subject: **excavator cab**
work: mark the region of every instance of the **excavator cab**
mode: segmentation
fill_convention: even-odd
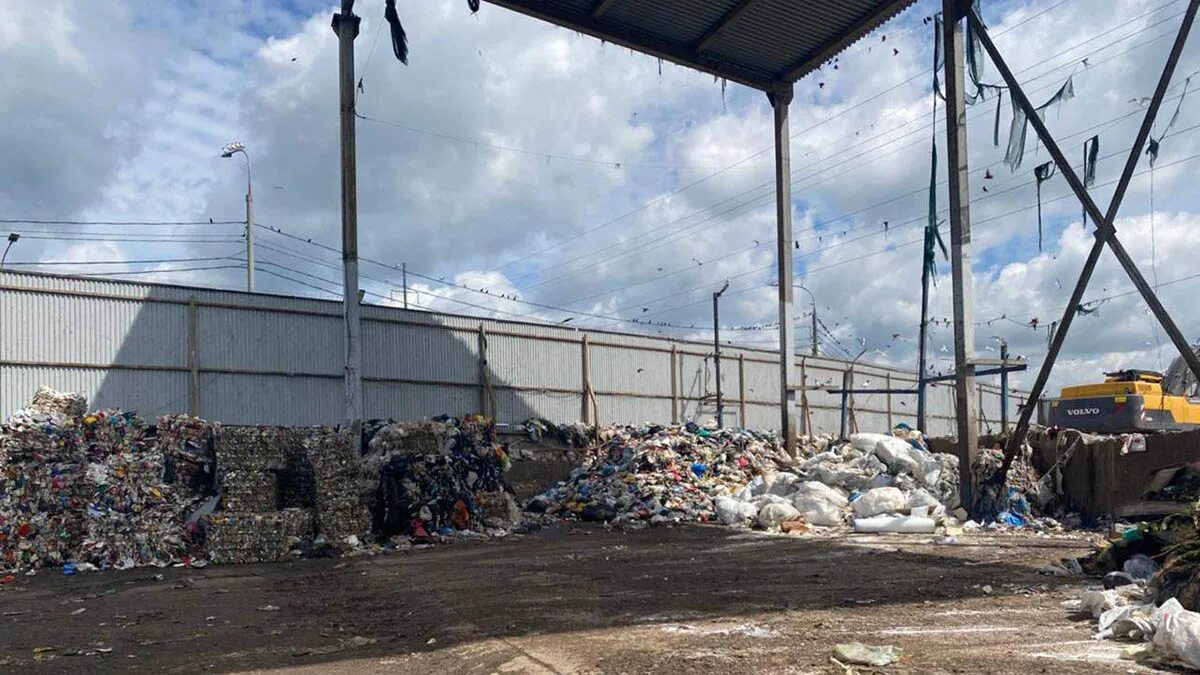
[[[1045,401],[1038,411],[1041,424],[1101,434],[1142,433],[1200,428],[1200,400],[1188,396],[1196,387],[1182,359],[1178,357],[1166,374],[1147,370],[1129,369],[1106,373],[1103,383],[1067,386],[1062,389],[1060,397]]]

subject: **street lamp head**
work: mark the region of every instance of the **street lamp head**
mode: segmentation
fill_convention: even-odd
[[[15,243],[20,239],[20,234],[16,233],[10,233],[8,236],[8,241],[10,244]]]
[[[229,158],[238,152],[245,152],[245,145],[239,141],[233,141],[223,146],[221,154],[221,157],[225,158]]]

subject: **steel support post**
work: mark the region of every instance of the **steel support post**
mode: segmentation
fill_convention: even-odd
[[[978,417],[975,404],[974,327],[971,243],[969,203],[966,107],[964,96],[965,78],[962,10],[966,4],[956,0],[943,0],[946,110],[948,187],[954,317],[956,426],[960,463],[960,478],[964,503],[970,503],[970,470],[972,462],[978,453]]]
[[[774,112],[774,125],[777,219],[777,249],[779,320],[781,421],[780,432],[788,456],[796,456],[794,365],[795,360],[793,314],[792,219],[788,107],[793,97],[793,86],[789,83],[780,85],[768,95]]]

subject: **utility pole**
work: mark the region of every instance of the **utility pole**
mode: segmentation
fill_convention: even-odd
[[[928,309],[930,277],[930,267],[927,260],[923,260],[921,314],[919,330],[918,365],[917,382],[917,428],[924,432],[928,432],[926,416],[927,412],[926,403],[927,346]],[[926,237],[931,236],[926,232]]]
[[[972,463],[978,453],[978,425],[975,395],[974,328],[971,239],[968,178],[967,127],[966,121],[963,19],[967,4],[958,0],[943,0],[945,89],[947,132],[948,189],[950,216],[956,379],[957,432],[960,466],[960,483],[963,489],[964,503],[971,504],[970,485]]]
[[[247,176],[246,208],[247,278],[247,292],[254,292],[254,263],[253,236],[254,232],[251,163],[245,144],[239,141],[233,141],[224,146],[220,155],[224,158],[230,158],[235,154],[242,154],[245,160]]]
[[[1009,390],[1008,383],[1008,360],[1009,354],[1007,341],[1001,340],[1000,355],[1002,362],[1002,367],[1000,375],[1001,389],[1000,397],[1001,411],[1001,434],[1007,434],[1009,427],[1009,403],[1008,394]]]
[[[406,310],[409,308],[408,303],[408,295],[407,272],[407,263],[403,261],[402,266],[403,299],[403,306]]]
[[[339,63],[342,231],[345,364],[344,370],[346,427],[352,435],[356,449],[361,442],[361,428],[363,416],[363,404],[361,370],[361,333],[358,276],[356,179],[356,149],[354,95],[354,41],[359,32],[360,18],[352,13],[354,0],[341,0],[341,12],[333,15],[332,27],[339,40]]]
[[[729,286],[728,279],[719,291],[714,292],[712,297],[713,307],[714,360],[716,384],[716,407],[717,429],[723,428],[723,405],[721,375],[721,359],[719,329],[719,299]]]

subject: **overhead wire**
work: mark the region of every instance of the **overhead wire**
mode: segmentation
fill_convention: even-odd
[[[1075,44],[1046,58],[1048,60],[1070,52],[1077,48],[1115,31],[1125,27],[1128,25],[1128,20],[1097,35]],[[856,105],[839,112],[835,115],[828,118],[808,129],[803,130],[792,136],[794,138],[811,130],[817,126],[833,119],[856,107],[860,106],[880,96],[893,90],[899,86],[916,79],[916,76],[912,77],[891,89],[886,90],[875,96],[871,97]],[[1143,27],[1119,38],[1095,51],[1100,51],[1112,45],[1128,39],[1148,30],[1153,27],[1165,22],[1174,17],[1167,17],[1167,18],[1149,26]],[[1076,62],[1072,61],[1055,67],[1028,80],[1031,81],[1045,77],[1052,73],[1065,68],[1074,66]],[[1130,20],[1131,21],[1147,16],[1178,2],[1180,0],[1171,0],[1171,1]],[[554,245],[549,246],[534,252],[529,253],[521,258],[524,259],[536,254],[545,252],[565,243],[565,241]],[[773,186],[773,181],[765,183],[756,187],[733,196],[732,198],[746,194],[751,191],[765,187]],[[727,198],[728,199],[723,200],[691,214],[685,218],[695,215],[715,206],[719,206],[721,204],[726,203],[731,200]],[[920,120],[921,118],[918,117],[894,128],[898,129]],[[494,269],[502,269],[516,261],[511,261]],[[1024,72],[1032,69],[1041,64],[1036,64],[1019,72]],[[926,129],[931,126],[928,122],[921,127],[921,129]],[[930,71],[927,69],[918,75],[924,75]],[[644,209],[639,209],[625,215],[630,215]],[[803,166],[793,171],[794,174],[803,168]],[[596,228],[597,229],[611,223],[611,221]],[[996,33],[999,35],[1007,32],[1007,30]],[[771,150],[768,147],[767,149],[760,151],[760,153]],[[872,138],[878,138],[884,136],[881,134]],[[561,265],[561,263],[558,265],[552,266],[551,269]],[[611,247],[600,248],[601,251]],[[829,155],[825,159],[835,156],[833,155]],[[625,218],[622,216],[617,219]]]

